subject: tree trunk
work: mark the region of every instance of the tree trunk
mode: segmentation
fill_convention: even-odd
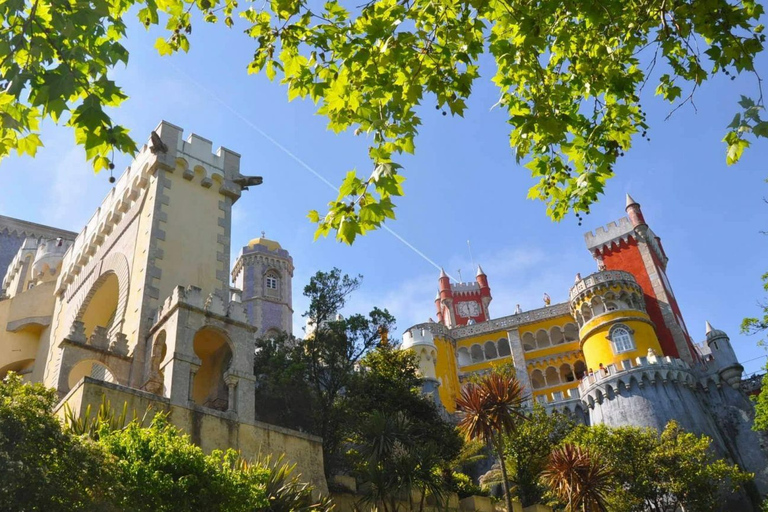
[[[503,448],[500,437],[496,437],[493,441],[500,463],[502,475],[502,483],[503,483],[507,512],[513,512],[508,476],[503,452]]]

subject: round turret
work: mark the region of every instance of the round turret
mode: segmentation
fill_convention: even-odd
[[[641,226],[647,226],[641,208],[640,204],[635,201],[628,193],[626,196],[626,211],[631,222],[633,227],[637,228]]]
[[[622,271],[602,271],[577,280],[570,292],[570,309],[580,328],[579,335],[587,366],[590,370],[595,370],[613,365],[620,367],[623,361],[645,356],[651,351],[656,354],[663,355],[654,327],[645,309],[642,289],[630,273]]]
[[[59,238],[51,240],[42,240],[38,243],[32,270],[32,275],[36,276],[47,273],[50,276],[54,276],[62,261],[65,253],[72,244],[72,242]]]
[[[708,321],[706,323],[706,342],[712,354],[713,362],[721,378],[734,388],[738,388],[743,372],[743,366],[739,363],[731,344],[728,335],[723,331],[718,329],[714,329]]]
[[[411,350],[418,356],[420,372],[423,378],[436,379],[436,364],[437,350],[432,332],[426,329],[413,328],[403,334],[402,348]]]

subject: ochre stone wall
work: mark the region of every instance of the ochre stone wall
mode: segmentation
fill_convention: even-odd
[[[254,460],[272,454],[273,460],[285,453],[285,462],[295,463],[302,479],[311,483],[324,494],[328,492],[323,467],[322,443],[320,438],[295,431],[259,422],[247,423],[237,421],[225,413],[199,407],[193,409],[170,404],[168,400],[149,393],[85,377],[76,385],[58,406],[57,414],[63,417],[65,403],[77,414],[83,414],[89,404],[92,411],[97,411],[105,396],[114,410],[120,412],[126,402],[129,417],[134,411],[141,417],[147,409],[168,412],[170,421],[190,435],[192,441],[208,453],[215,449],[233,448],[240,451],[245,460]]]

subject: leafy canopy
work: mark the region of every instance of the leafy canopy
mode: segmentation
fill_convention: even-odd
[[[137,147],[124,128],[113,122],[106,108],[120,105],[126,97],[107,72],[129,58],[121,43],[134,12],[145,27],[164,23],[169,37],[157,39],[156,48],[163,55],[189,50],[193,18],[232,27],[240,16],[255,46],[248,73],[264,72],[270,80],[279,79],[287,87],[289,99],[310,98],[335,132],[351,130],[369,140],[370,171],[361,176],[350,170],[325,214],[312,210],[308,217],[317,224],[316,237],[334,232],[345,243],[395,217],[395,200],[404,193],[399,154],[413,153],[420,122],[419,108],[429,104],[459,117],[464,113],[484,56],[493,60],[499,95],[496,105],[508,115],[511,146],[518,162],[524,162],[537,182],[528,195],[545,202],[551,218],[561,220],[569,211],[586,212],[602,191],[619,157],[632,146],[633,138],[647,135],[648,126],[639,99],[645,86],[655,86],[656,94],[677,107],[692,100],[695,90],[713,76],[755,72],[754,62],[764,45],[763,25],[757,24],[764,8],[755,0],[465,0],[372,0],[362,5],[329,0],[323,4],[298,0],[243,1],[229,0],[7,0],[0,5],[0,158],[12,151],[33,155],[41,143],[38,127],[41,119],[65,120],[97,170],[111,166],[112,150],[131,152]],[[758,89],[755,99],[744,96],[725,136],[727,163],[737,162],[753,137],[768,137],[768,123],[762,117],[765,103]]]
[[[713,503],[717,503],[751,479],[753,475],[715,456],[711,447],[711,439],[683,431],[676,422],[670,421],[662,433],[647,428],[627,427],[612,428],[602,425],[588,427],[580,426],[569,435],[567,441],[587,448],[607,463],[616,483],[606,497],[610,510],[633,511],[654,510],[672,512],[681,508],[691,511],[710,511]]]

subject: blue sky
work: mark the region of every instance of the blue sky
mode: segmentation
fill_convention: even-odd
[[[525,169],[516,165],[508,143],[508,129],[503,112],[491,109],[498,95],[490,81],[492,67],[484,65],[465,118],[443,117],[428,100],[420,113],[424,123],[417,141],[416,155],[401,159],[406,168],[406,197],[399,202],[391,228],[454,276],[474,276],[466,241],[471,240],[474,258],[486,270],[494,299],[489,308],[494,318],[512,313],[517,302],[525,309],[540,307],[544,291],[556,301],[564,301],[577,271],[586,276],[596,268],[583,243],[583,233],[623,216],[626,191],[642,204],[647,222],[662,239],[669,258],[668,275],[692,335],[703,340],[705,319],[729,333],[738,356],[744,361],[765,355],[756,338],[738,334],[741,318],[758,313],[757,302],[765,297],[759,278],[768,268],[768,237],[758,232],[768,229],[767,141],[756,142],[738,165],[727,168],[721,139],[736,110],[739,94],[755,94],[755,79],[716,80],[697,91],[696,110],[686,105],[665,122],[670,107],[646,90],[642,99],[650,121],[650,143],[641,139],[616,167],[617,175],[581,227],[573,217],[555,224],[545,216],[543,204],[525,199],[532,180]],[[287,102],[286,89],[262,76],[248,76],[245,71],[254,47],[237,26],[232,30],[195,24],[190,54],[159,58],[152,46],[157,35],[132,26],[126,43],[131,53],[129,66],[113,73],[130,98],[114,115],[141,144],[162,118],[242,154],[242,173],[263,175],[265,184],[246,192],[234,208],[233,253],[263,230],[292,253],[295,265],[294,286],[295,328],[304,324],[300,314],[307,307],[300,290],[315,271],[336,266],[351,274],[364,274],[364,284],[349,304],[349,311],[367,310],[373,305],[390,308],[402,329],[433,316],[438,270],[384,230],[372,233],[349,247],[326,238],[313,243],[313,227],[305,217],[308,209],[322,209],[336,195],[316,177],[261,135],[254,125],[335,184],[350,168],[368,169],[365,137],[328,132],[310,102]],[[110,188],[106,174],[94,175],[68,129],[49,125],[43,132],[45,147],[35,159],[11,157],[0,162],[0,214],[79,231]],[[747,371],[757,370],[764,360],[746,362]],[[117,160],[118,171],[130,163],[128,156]],[[759,68],[766,74],[768,59],[762,58]]]

